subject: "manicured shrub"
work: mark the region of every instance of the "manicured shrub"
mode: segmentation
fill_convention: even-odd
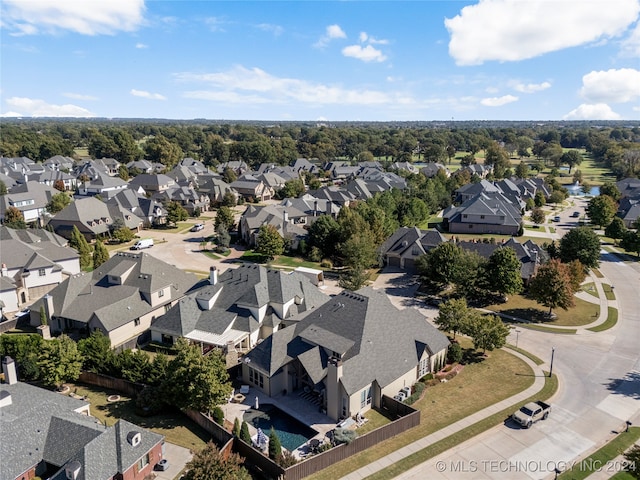
[[[449,363],[457,363],[461,361],[463,356],[463,351],[461,346],[457,343],[452,343],[449,347],[447,355],[447,359]]]
[[[222,409],[218,406],[217,406],[213,409],[212,414],[212,416],[215,422],[219,424],[219,425],[223,425],[224,419],[224,413]]]

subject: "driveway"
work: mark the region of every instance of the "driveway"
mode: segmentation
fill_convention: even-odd
[[[168,460],[169,466],[167,470],[163,471],[153,471],[157,479],[162,480],[173,480],[178,478],[178,476],[182,471],[187,463],[192,459],[192,455],[189,449],[173,444],[165,442],[164,447],[164,458]]]

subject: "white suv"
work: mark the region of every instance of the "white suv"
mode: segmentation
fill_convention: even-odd
[[[204,224],[200,223],[199,223],[195,225],[189,231],[196,232],[200,231],[204,229]]]

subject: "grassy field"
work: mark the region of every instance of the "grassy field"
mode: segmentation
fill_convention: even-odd
[[[640,427],[631,427],[628,432],[623,432],[619,434],[610,442],[586,458],[577,463],[574,468],[565,472],[558,476],[558,480],[581,480],[601,469],[613,468],[617,466],[607,463],[623,453],[640,438]]]
[[[598,318],[599,312],[599,306],[590,302],[585,301],[578,298],[574,298],[575,306],[567,311],[560,309],[553,310],[557,317],[555,320],[549,321],[546,316],[548,308],[542,306],[532,300],[528,299],[521,295],[512,295],[506,303],[487,306],[486,309],[501,313],[513,317],[530,321],[543,323],[549,326],[579,326],[591,323]]]
[[[368,477],[367,480],[385,480],[394,478],[404,472],[452,448],[500,423],[504,422],[514,411],[526,403],[531,401],[548,399],[555,393],[558,387],[558,380],[555,375],[551,378],[545,376],[545,385],[542,390],[524,401],[505,409],[470,426],[446,438],[412,454],[402,460]]]
[[[608,307],[608,315],[606,321],[601,324],[594,327],[588,328],[589,331],[595,332],[599,332],[607,330],[615,326],[617,322],[618,318],[618,310],[612,307]]]
[[[425,436],[472,414],[477,411],[524,390],[533,384],[532,370],[525,362],[503,350],[497,350],[489,353],[488,357],[483,361],[466,365],[460,374],[450,381],[427,388],[423,399],[412,406],[423,411],[420,425],[400,435],[385,441],[372,448],[353,456],[308,478],[332,480],[343,476]],[[477,433],[505,419],[496,418],[492,424],[483,426]],[[467,339],[461,339],[462,346],[467,348],[471,345]],[[469,437],[468,433],[459,438],[464,439]]]
[[[595,283],[592,282],[581,285],[581,291],[583,291],[597,298],[599,298],[599,296],[595,286]]]
[[[209,434],[180,412],[170,412],[149,417],[143,417],[135,414],[135,400],[121,394],[118,402],[108,402],[107,397],[115,393],[95,386],[78,385],[70,384],[72,392],[82,396],[86,396],[91,405],[91,414],[104,424],[111,426],[119,419],[123,419],[140,426],[149,429],[166,437],[166,441],[189,449],[198,450],[204,447],[211,438]]]

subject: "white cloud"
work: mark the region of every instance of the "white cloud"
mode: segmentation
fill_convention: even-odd
[[[61,105],[49,104],[40,99],[32,99],[24,97],[12,97],[5,100],[8,106],[24,113],[16,116],[35,117],[94,117],[95,115],[85,108],[70,104]]]
[[[134,31],[144,22],[143,14],[145,10],[144,0],[104,0],[82,1],[60,0],[2,0],[2,26],[10,31],[12,35],[31,35],[41,33],[54,33],[63,30],[67,30],[86,35],[113,34],[119,31]]]
[[[254,26],[263,31],[271,33],[275,36],[277,36],[281,35],[284,31],[283,27],[277,25],[265,23],[260,24]]]
[[[355,58],[361,60],[365,62],[384,62],[387,58],[383,53],[370,45],[364,47],[360,45],[352,45],[346,47],[342,49],[342,54],[347,57]]]
[[[631,57],[636,58],[640,57],[640,22],[638,22],[635,27],[630,34],[626,39],[622,41],[621,46],[622,48],[621,55],[625,57]]]
[[[612,69],[605,71],[593,71],[583,76],[583,85],[580,91],[580,95],[588,101],[595,103],[623,103],[632,101],[640,97],[640,71],[635,69],[627,68],[621,69]]]
[[[456,17],[445,19],[445,25],[450,34],[449,53],[459,65],[477,65],[487,61],[516,61],[535,57],[547,53],[604,39],[622,34],[628,26],[634,22],[640,11],[640,2],[636,0],[618,0],[613,4],[608,0],[592,0],[581,2],[565,0],[558,1],[528,0],[482,0],[477,4],[464,7]]]
[[[389,41],[385,39],[376,39],[376,38],[369,35],[365,32],[361,32],[359,35],[359,41],[362,43],[376,44],[385,45],[389,44]]]
[[[150,93],[150,92],[133,89],[130,92],[131,95],[138,97],[154,100],[165,100],[168,99],[164,96],[160,94],[156,93]]]
[[[511,83],[512,88],[519,92],[524,93],[533,93],[545,90],[551,87],[551,83],[546,81],[538,84],[531,83],[525,84],[519,82],[515,82]]]
[[[483,106],[496,107],[501,106],[517,101],[518,97],[511,95],[506,95],[499,97],[491,97],[482,99],[480,102]]]
[[[346,39],[347,37],[346,33],[342,29],[339,25],[335,24],[326,27],[325,33],[313,46],[317,48],[322,48],[326,47],[331,40],[338,39]]]
[[[147,49],[148,47],[148,45],[141,43],[137,43],[135,46],[136,49]]]
[[[573,110],[563,117],[564,120],[617,120],[621,118],[621,116],[615,112],[607,104],[601,103],[596,104],[582,104],[577,108]]]
[[[217,17],[209,17],[204,20],[204,22],[209,28],[213,32],[225,32],[224,25],[228,23],[225,19]]]
[[[327,85],[294,78],[284,78],[276,77],[258,68],[249,68],[237,66],[230,70],[222,72],[205,74],[181,73],[175,75],[177,81],[206,84],[208,88],[184,92],[184,96],[188,98],[210,100],[228,104],[305,104],[309,106],[332,105],[394,105],[398,104],[411,105],[416,101],[405,94],[363,89],[347,89],[337,85]]]
[[[94,96],[81,94],[73,93],[67,92],[69,93],[63,93],[62,95],[68,98],[70,98],[78,100],[89,101],[93,101],[98,100],[98,98]]]

